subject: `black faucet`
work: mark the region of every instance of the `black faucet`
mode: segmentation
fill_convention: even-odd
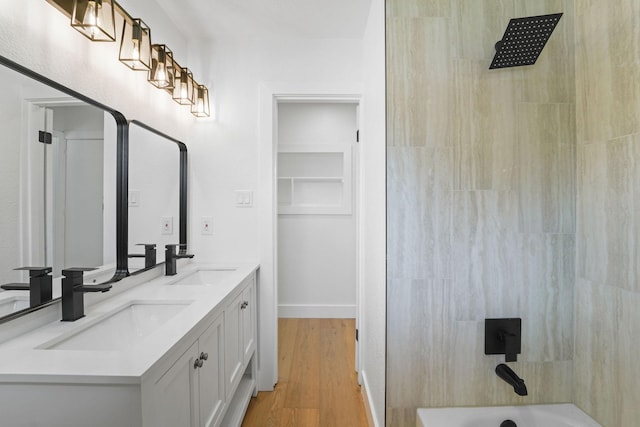
[[[176,260],[183,258],[192,258],[195,256],[192,254],[187,254],[186,252],[186,244],[166,244],[165,247],[165,274],[168,276],[177,275],[177,269]],[[180,249],[179,253],[176,253],[176,248],[178,247],[185,248],[185,249]]]
[[[498,376],[514,388],[515,393],[521,396],[527,396],[528,392],[524,380],[519,377],[512,369],[505,364],[500,364],[496,367],[495,371]]]
[[[52,300],[52,276],[48,274],[52,272],[52,267],[21,267],[14,270],[20,270],[29,271],[29,283],[11,283],[0,286],[2,289],[9,290],[28,290],[30,298],[30,307],[35,307]]]
[[[141,243],[136,245],[145,247],[145,254],[129,254],[127,258],[145,258],[145,269],[153,267],[156,265],[156,244],[147,244]]]
[[[84,298],[83,296],[85,292],[106,292],[113,287],[109,284],[93,285],[83,285],[83,272],[88,271],[95,270],[95,268],[81,268],[75,267],[62,270],[63,279],[62,280],[62,321],[74,321],[80,318],[84,317]]]

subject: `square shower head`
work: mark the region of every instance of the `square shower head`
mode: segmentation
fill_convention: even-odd
[[[504,34],[502,39],[496,43],[496,53],[490,66],[489,69],[503,68],[528,65],[534,64],[561,17],[562,13],[511,19]]]

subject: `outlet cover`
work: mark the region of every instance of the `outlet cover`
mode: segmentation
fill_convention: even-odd
[[[139,207],[140,205],[140,191],[138,190],[129,190],[128,197],[128,206],[131,207]]]
[[[173,217],[169,216],[167,217],[162,217],[161,226],[161,234],[166,235],[172,235],[173,233]]]
[[[211,235],[213,234],[212,223],[212,217],[202,217],[201,222],[201,234],[204,235]]]

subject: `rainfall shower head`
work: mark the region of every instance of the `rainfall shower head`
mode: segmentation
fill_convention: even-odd
[[[503,68],[528,65],[534,64],[561,17],[562,13],[511,19],[504,34],[502,39],[496,43],[496,53],[490,66],[489,69]]]

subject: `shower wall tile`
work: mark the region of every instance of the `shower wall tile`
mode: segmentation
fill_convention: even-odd
[[[449,17],[451,13],[451,0],[405,0],[403,1],[394,1],[388,3],[386,13],[388,18],[416,18],[439,17]]]
[[[635,0],[620,0],[614,7],[604,2],[591,6],[576,24],[576,66],[578,71],[576,82],[577,90],[576,101],[580,108],[578,112],[578,127],[582,129],[579,140],[583,142],[595,142],[609,140],[622,136],[640,132],[640,117],[637,113],[640,109],[640,56],[638,42],[638,29],[640,25],[640,4]]]
[[[512,285],[519,287],[518,313],[523,319],[522,344],[524,349],[521,357],[522,361],[549,363],[560,361],[571,362],[573,354],[574,319],[573,315],[575,238],[574,234],[529,234],[523,236],[522,249],[519,253],[523,276]]]
[[[640,365],[637,360],[640,348],[640,204],[640,3],[636,0],[618,0],[615,4],[594,0],[581,0],[577,2],[576,45],[576,108],[578,145],[577,192],[577,263],[575,357],[575,402],[604,426],[635,426],[640,415]]]
[[[574,26],[569,16],[552,52],[562,64],[541,63],[538,69],[487,70],[497,42],[510,19],[518,13],[555,13],[558,2],[542,1],[540,5],[524,4],[522,0],[452,0],[448,11],[440,10],[431,2],[414,3],[403,0],[387,0],[388,141],[387,174],[388,291],[387,296],[387,427],[415,425],[416,407],[562,402],[572,400],[573,313],[575,228],[575,135],[572,45],[564,39]],[[514,368],[526,380],[531,394],[524,401],[494,374],[494,369],[505,357],[484,355],[484,317],[523,317],[523,352]],[[570,9],[574,0],[563,0]]]
[[[398,208],[388,211],[388,216],[387,263],[389,277],[422,279],[429,278],[450,278],[452,274],[452,254],[450,237],[452,226],[451,210],[452,206],[452,148],[389,147],[388,152],[388,203]]]
[[[455,306],[453,309],[454,319],[460,321],[478,320],[487,317],[513,317],[517,315],[519,263],[517,230],[517,193],[513,192],[479,191],[473,192],[455,192],[454,201],[453,221],[455,225],[453,235],[454,281]]]
[[[484,63],[479,61],[455,60],[453,64],[453,74],[455,101],[453,106],[451,135],[455,148],[455,175],[454,188],[458,190],[513,190],[515,170],[514,165],[514,140],[516,136],[516,109],[515,99],[518,95],[518,88],[512,75],[490,72]]]
[[[446,391],[440,387],[447,384],[445,373],[446,355],[442,350],[447,347],[450,335],[446,320],[450,317],[449,311],[452,304],[450,280],[397,280],[390,281],[388,292],[395,304],[388,319],[388,324],[395,332],[387,337],[390,348],[403,349],[403,352],[393,352],[387,356],[389,373],[394,379],[387,389],[387,402],[392,407],[412,406],[417,407],[428,401],[437,406],[441,406],[445,403],[444,396]]]
[[[393,18],[388,21],[387,48],[389,59],[387,63],[388,112],[388,144],[402,146],[450,146],[449,130],[450,126],[450,105],[451,69],[447,51],[443,46],[449,46],[449,20],[442,18],[417,18],[413,19]]]
[[[509,19],[514,18],[514,0],[451,0],[453,9],[452,13],[453,27],[455,35],[456,48],[459,56],[451,56],[456,59],[479,60],[484,63],[484,67],[488,69],[495,52],[495,43],[501,39],[507,26]]]
[[[589,278],[597,283],[604,283],[606,275],[606,264],[601,261],[607,259],[605,242],[607,241],[606,228],[606,218],[603,212],[606,207],[607,172],[606,167],[606,143],[601,143],[582,144],[578,148],[578,158],[577,219],[577,229],[578,243],[576,256],[577,270],[577,277]]]
[[[575,164],[576,160],[575,147],[575,109],[573,104],[553,104],[519,103],[517,107],[517,122],[519,126],[517,140],[518,162],[518,187],[520,191],[520,232],[564,233],[575,233]]]

